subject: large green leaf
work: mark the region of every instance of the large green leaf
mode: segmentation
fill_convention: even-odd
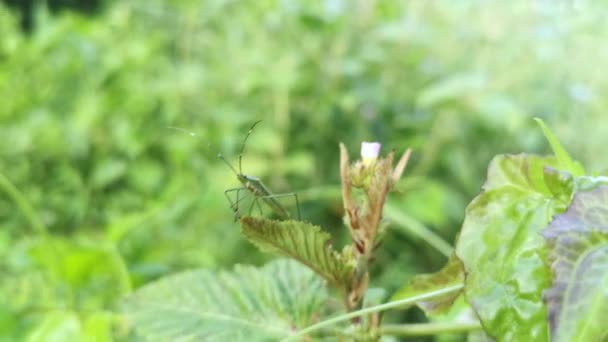
[[[334,250],[330,243],[331,236],[327,233],[322,231],[320,227],[301,221],[280,221],[249,217],[241,217],[241,223],[243,235],[263,251],[274,253],[292,258],[306,265],[337,287],[343,287],[350,284],[354,265],[352,255],[347,248],[341,254]]]
[[[454,285],[463,283],[464,279],[464,270],[461,262],[453,253],[447,263],[442,269],[435,273],[429,274],[422,274],[416,276],[394,294],[391,300],[397,300],[408,297]],[[460,292],[450,294],[427,301],[422,301],[415,303],[429,315],[440,313],[449,308],[460,294]]]
[[[573,181],[568,174],[557,172],[550,168],[556,164],[555,158],[521,155],[503,155],[495,157],[489,167],[487,182],[483,185],[483,192],[474,199],[466,210],[466,216],[456,248],[456,254],[463,262],[466,274],[465,285],[465,296],[479,317],[486,332],[497,340],[512,341],[547,341],[546,309],[542,299],[542,291],[548,287],[550,279],[549,269],[546,265],[545,243],[539,231],[547,226],[553,215],[564,210],[570,199]]]
[[[545,294],[552,341],[601,341],[608,338],[608,328],[606,324],[608,315],[608,187],[603,186],[591,191],[577,193],[566,212],[555,217],[551,224],[543,233],[549,246],[549,258],[553,275],[553,285]]]
[[[325,303],[328,299],[326,289],[320,279],[308,269],[295,262],[286,260],[276,260],[260,268],[249,266],[236,266],[233,272],[222,272],[216,273],[206,270],[191,271],[168,277],[144,287],[133,294],[124,301],[123,309],[137,333],[152,341],[175,340],[275,341],[288,335],[299,328],[306,327],[322,317]]]

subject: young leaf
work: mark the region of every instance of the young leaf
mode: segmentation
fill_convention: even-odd
[[[582,165],[578,162],[572,159],[570,156],[560,143],[557,138],[540,118],[534,118],[541,128],[545,137],[550,144],[555,155],[559,162],[558,169],[570,172],[573,176],[578,177],[585,175],[585,171]]]
[[[608,327],[605,322],[608,315],[608,187],[603,186],[591,191],[577,193],[566,212],[555,217],[548,228],[542,232],[549,246],[549,258],[553,275],[553,286],[545,292],[552,341],[601,341],[608,336]]]
[[[294,331],[311,324],[321,317],[327,297],[327,292],[321,280],[311,271],[295,262],[286,260],[276,260],[260,268],[248,266],[236,266],[233,272],[214,273],[207,270],[191,271],[168,277],[139,289],[124,301],[123,309],[129,322],[133,325],[137,333],[154,341],[164,340],[263,341],[278,340]]]
[[[485,331],[493,338],[503,341],[547,341],[546,308],[541,299],[542,291],[549,286],[550,276],[545,259],[545,243],[539,231],[547,226],[553,215],[564,210],[569,202],[573,181],[567,175],[552,170],[556,163],[554,158],[523,155],[499,155],[490,162],[487,181],[483,187],[483,192],[475,198],[467,208],[465,220],[456,247],[456,254],[462,261],[466,272],[465,295],[480,319]]]
[[[350,283],[354,266],[351,253],[347,250],[340,254],[331,247],[329,234],[321,231],[320,227],[300,221],[279,221],[249,217],[245,216],[240,219],[243,235],[263,251],[274,253],[292,258],[306,265],[337,287],[343,287]]]
[[[464,270],[461,262],[453,253],[447,263],[442,269],[435,273],[416,275],[413,279],[394,294],[391,300],[397,300],[408,297],[453,285],[464,283]],[[428,301],[422,301],[415,303],[429,315],[439,314],[445,310],[450,308],[452,304],[460,294],[460,292],[456,292]]]

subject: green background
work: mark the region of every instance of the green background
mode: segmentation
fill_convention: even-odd
[[[451,244],[461,225],[466,204],[479,192],[489,160],[497,153],[548,152],[548,146],[532,117],[542,117],[572,154],[592,171],[601,172],[606,166],[605,147],[608,143],[608,104],[606,100],[608,56],[606,9],[589,1],[534,2],[524,1],[285,1],[102,1],[97,9],[81,12],[68,9],[50,12],[44,2],[34,2],[32,31],[22,32],[16,10],[0,4],[0,328],[0,340],[44,340],[129,338],[123,320],[111,313],[117,301],[133,289],[167,274],[190,268],[227,268],[236,263],[260,265],[268,258],[243,239],[222,191],[238,184],[236,178],[206,145],[210,143],[236,166],[240,145],[253,121],[263,120],[252,133],[243,156],[243,173],[260,177],[275,192],[298,192],[303,217],[336,235],[336,245],[344,242],[338,172],[338,142],[344,142],[355,160],[361,141],[380,141],[384,152],[412,147],[414,151],[399,192],[390,195],[389,231],[373,269],[372,286],[385,287],[390,293],[416,273],[435,271],[445,262],[445,256],[415,232],[433,232]],[[415,310],[392,320],[415,320],[421,317]],[[201,135],[201,139],[167,127],[178,126]]]

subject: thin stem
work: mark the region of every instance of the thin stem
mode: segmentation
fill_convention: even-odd
[[[320,200],[340,200],[341,193],[341,189],[339,186],[331,185],[325,186],[319,186],[297,191],[300,201],[305,202]]]
[[[26,198],[19,190],[7,177],[0,173],[0,189],[4,191],[15,203],[24,216],[29,222],[31,226],[37,233],[45,235],[47,233],[47,229],[39,218],[36,214],[34,209]]]
[[[434,335],[448,333],[462,333],[481,329],[482,328],[479,322],[470,321],[472,322],[451,322],[437,323],[415,324],[394,324],[381,326],[381,335],[406,336],[421,336]]]
[[[126,263],[122,256],[118,250],[115,244],[109,244],[108,250],[112,262],[114,266],[118,273],[118,279],[119,285],[123,295],[131,292],[132,288],[131,281]]]
[[[465,286],[462,284],[457,284],[437,290],[425,293],[378,305],[347,313],[318,323],[298,331],[282,340],[283,342],[295,340],[298,338],[331,325],[348,320],[352,318],[362,316],[371,313],[379,312],[403,306],[412,305],[421,300],[426,300],[438,297],[461,290]]]
[[[41,235],[41,238],[45,240],[46,245],[52,252],[53,256],[50,260],[54,268],[59,263],[58,259],[54,256],[58,256],[57,248],[55,242],[51,237],[46,227],[42,222],[36,213],[33,207],[22,193],[4,174],[0,173],[0,190],[4,191],[14,202],[35,232]]]
[[[402,211],[387,203],[384,208],[384,212],[387,218],[391,219],[393,221],[406,232],[414,235],[420,238],[448,258],[452,253],[453,247],[430,229],[418,221],[406,214]]]

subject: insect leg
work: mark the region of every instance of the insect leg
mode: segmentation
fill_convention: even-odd
[[[236,194],[235,207],[234,206],[233,210],[238,211],[238,205],[240,201],[239,197],[240,193],[240,191],[243,189],[241,188],[240,188],[236,190]]]
[[[243,187],[239,187],[237,188],[231,188],[224,191],[224,193],[226,197],[230,204],[230,206],[233,210],[234,209],[237,207],[239,201],[238,197],[239,191],[247,188]],[[231,197],[228,194],[235,191],[237,191],[237,197],[236,201],[233,201]]]
[[[235,222],[238,217],[238,206],[239,202],[246,196],[244,196],[239,199],[239,194],[241,190],[245,190],[248,188],[243,187],[239,187],[237,188],[233,188],[225,190],[224,193],[226,197],[230,204],[230,207],[233,211],[235,215]],[[229,193],[233,192],[235,191],[237,192],[236,197],[236,201],[233,201],[231,197],[230,198]]]
[[[296,208],[297,212],[298,220],[301,220],[300,210],[299,201],[297,194],[298,193],[293,192],[287,193],[272,194],[264,196],[258,197],[261,198],[274,198],[272,199],[293,196],[295,200]]]
[[[238,207],[239,203],[243,201],[248,198],[251,193],[249,192],[248,192],[244,195],[241,197],[239,197],[240,191],[243,190],[248,190],[244,188],[242,188],[237,190],[237,199],[234,203],[235,207],[233,209],[238,211]]]
[[[294,198],[295,198],[297,213],[298,217],[298,221],[302,220],[301,219],[300,211],[300,207],[298,198],[297,193],[293,193]]]
[[[257,202],[256,200],[257,206],[261,216],[263,215],[263,211],[261,206],[258,200]]]
[[[260,210],[261,213],[261,208],[259,202],[258,203],[258,199],[256,196],[252,202],[249,209],[248,214],[250,217],[252,212],[252,211],[255,204],[257,203],[258,207]]]

